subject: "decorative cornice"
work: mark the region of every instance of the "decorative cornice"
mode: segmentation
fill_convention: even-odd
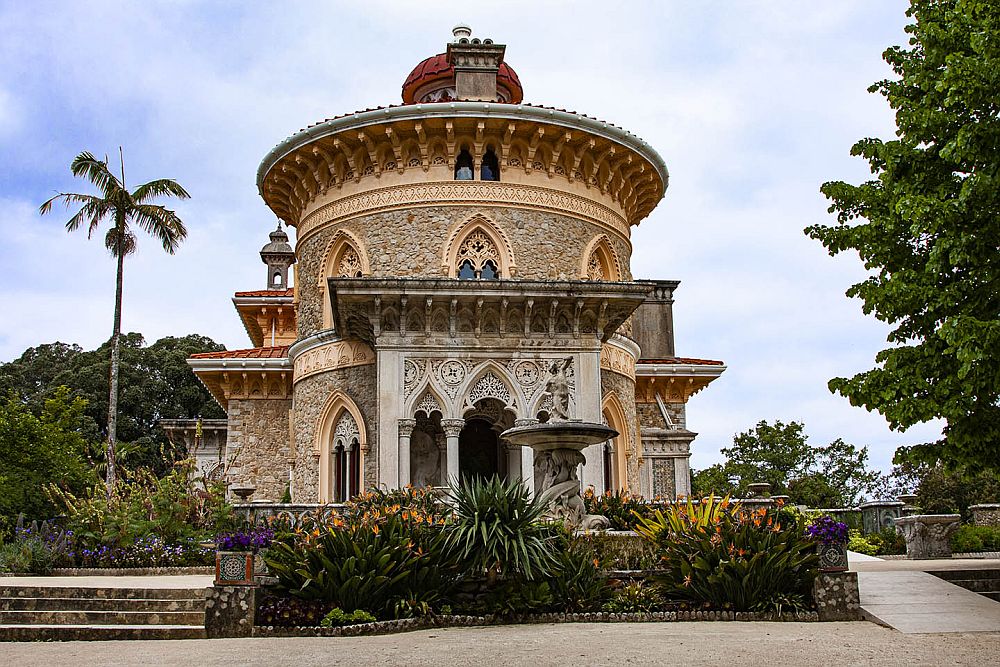
[[[355,217],[392,210],[448,205],[495,206],[525,208],[554,212],[588,220],[614,233],[629,243],[629,225],[624,217],[609,207],[582,196],[540,186],[510,183],[475,181],[438,181],[384,187],[348,196],[323,205],[306,216],[297,227],[298,244],[322,227]]]
[[[342,368],[372,364],[376,361],[375,353],[369,346],[360,341],[342,340],[330,331],[325,331],[298,342],[290,348],[289,355],[294,365],[293,384],[305,378],[319,373]]]
[[[620,374],[634,381],[635,377],[636,361],[639,354],[639,346],[629,339],[615,333],[609,341],[601,346],[600,359],[600,369]]]

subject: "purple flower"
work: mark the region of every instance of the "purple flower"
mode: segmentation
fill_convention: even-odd
[[[827,514],[816,519],[806,528],[806,532],[810,537],[827,545],[832,544],[846,544],[848,540],[848,526],[842,522],[836,521]]]
[[[268,528],[255,528],[249,531],[238,531],[217,536],[216,541],[217,546],[220,550],[233,551],[251,551],[256,552],[269,546],[274,537],[274,532]]]

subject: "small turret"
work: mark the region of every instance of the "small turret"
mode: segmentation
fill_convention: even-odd
[[[291,286],[288,283],[288,269],[296,260],[294,251],[288,241],[288,237],[283,229],[279,220],[277,229],[270,233],[270,242],[263,247],[260,252],[261,259],[268,267],[267,289],[284,290]]]

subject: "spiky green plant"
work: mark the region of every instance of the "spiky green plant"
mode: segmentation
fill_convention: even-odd
[[[491,581],[501,578],[520,578],[531,580],[547,575],[555,564],[558,545],[558,529],[542,521],[547,505],[537,497],[533,498],[523,484],[515,480],[509,481],[494,477],[487,480],[465,478],[449,491],[455,514],[453,521],[446,527],[445,551],[459,559],[467,570],[478,575],[484,575]]]

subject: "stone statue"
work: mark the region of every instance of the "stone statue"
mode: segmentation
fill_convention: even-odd
[[[411,455],[414,468],[411,481],[414,487],[434,486],[440,483],[440,452],[433,439],[432,435],[421,429],[414,429],[411,436]]]
[[[572,365],[573,360],[572,356],[559,360],[554,360],[551,364],[549,370],[549,377],[546,382],[545,391],[551,398],[552,407],[550,417],[551,422],[569,421],[569,397],[570,393],[567,372]]]
[[[607,529],[609,522],[606,517],[586,514],[585,505],[580,494],[581,483],[577,476],[577,468],[585,462],[585,457],[580,451],[572,449],[555,449],[541,452],[536,458],[536,487],[542,490],[540,496],[542,500],[549,504],[548,517],[553,520],[560,520],[572,527],[584,530]]]

